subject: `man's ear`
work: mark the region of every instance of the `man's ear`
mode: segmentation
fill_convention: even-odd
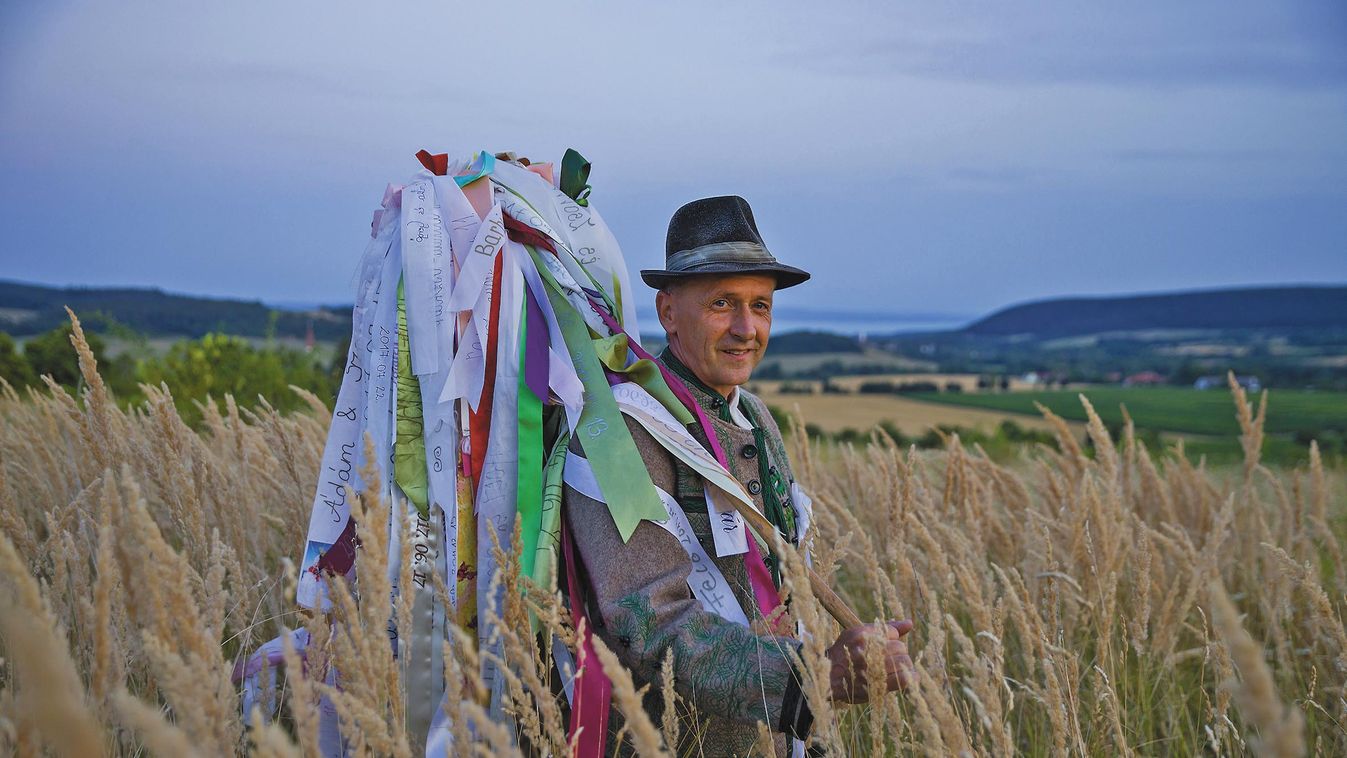
[[[665,288],[658,291],[656,295],[656,305],[657,315],[661,324],[666,334],[672,334],[674,331],[674,321],[673,317],[674,297],[670,289]]]

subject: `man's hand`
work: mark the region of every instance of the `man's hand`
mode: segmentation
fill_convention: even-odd
[[[844,630],[826,654],[831,663],[830,682],[834,701],[849,703],[862,703],[868,701],[870,676],[880,676],[867,670],[866,645],[883,645],[883,651],[885,692],[908,688],[915,680],[916,672],[902,637],[912,630],[915,624],[910,620],[900,620],[879,624],[870,624]]]

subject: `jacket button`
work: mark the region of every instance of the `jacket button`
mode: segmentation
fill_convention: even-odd
[[[757,456],[758,452],[758,448],[752,444],[747,444],[742,449],[742,454],[744,458],[751,459]]]
[[[753,480],[748,483],[748,490],[751,495],[757,495],[761,492],[762,488],[760,482],[757,480]]]

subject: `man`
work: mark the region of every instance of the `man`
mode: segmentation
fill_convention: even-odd
[[[729,619],[761,620],[761,599],[779,587],[763,587],[764,563],[773,586],[781,583],[776,558],[752,551],[732,553],[720,549],[712,525],[721,524],[714,503],[708,506],[704,476],[660,443],[645,426],[628,415],[626,422],[655,486],[676,501],[696,537],[696,544],[682,543],[673,530],[643,521],[624,543],[604,503],[567,485],[564,513],[587,589],[586,611],[595,631],[632,672],[638,686],[654,682],[645,704],[658,723],[660,668],[668,651],[673,650],[675,687],[705,728],[685,723],[679,754],[745,755],[756,741],[758,720],[777,732],[777,752],[786,751],[786,737],[807,737],[813,720],[788,652],[800,644],[788,635],[755,634],[749,626]],[[806,282],[810,274],[778,262],[765,248],[746,200],[732,196],[701,199],[679,208],[669,224],[665,269],[641,271],[644,282],[659,290],[655,305],[669,345],[658,359],[687,386],[712,428],[694,422],[686,430],[705,450],[712,450],[712,433],[725,455],[730,471],[787,542],[798,546],[808,515],[794,480],[779,429],[762,401],[741,388],[763,356],[769,340],[774,290]],[[911,663],[901,638],[912,626],[907,621],[845,630],[830,650],[832,698],[846,703],[865,700],[868,677],[883,678],[885,690],[899,689],[911,676]],[[713,597],[692,590],[689,575],[709,560],[731,592]],[[867,639],[883,645],[884,671],[866,671],[862,658]],[[612,744],[606,752],[628,752],[631,748]]]

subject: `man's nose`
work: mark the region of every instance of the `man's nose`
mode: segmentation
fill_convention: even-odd
[[[736,310],[730,324],[730,331],[733,336],[741,340],[750,341],[756,337],[757,326],[754,322],[751,311],[748,307],[743,307]]]

